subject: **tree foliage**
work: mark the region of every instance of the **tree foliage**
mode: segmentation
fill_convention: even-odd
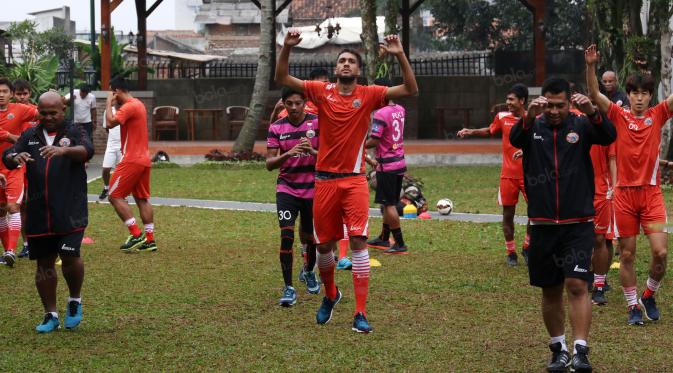
[[[425,7],[431,11],[436,22],[433,32],[440,37],[433,44],[439,50],[479,50],[494,49],[517,50],[531,50],[533,42],[532,13],[518,0],[458,0],[449,2],[442,0],[427,0]],[[546,46],[550,49],[580,48],[585,42],[580,30],[584,27],[585,18],[585,0],[548,0],[545,20]]]

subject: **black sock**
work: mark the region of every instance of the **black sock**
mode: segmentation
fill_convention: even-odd
[[[383,226],[383,228],[380,236],[379,236],[381,240],[386,241],[388,241],[390,236],[390,230],[389,225],[384,223]]]
[[[405,246],[402,233],[401,228],[397,228],[391,230],[392,233],[395,241],[398,246]]]
[[[281,237],[280,260],[282,273],[285,285],[288,286],[292,286],[292,275],[293,253],[294,231],[295,230],[286,228],[281,230]]]
[[[306,247],[307,253],[307,261],[305,270],[308,271],[314,271],[315,266],[316,262],[316,251],[317,253],[316,244],[313,242],[308,242]]]

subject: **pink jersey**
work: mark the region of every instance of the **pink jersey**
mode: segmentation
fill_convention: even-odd
[[[404,156],[403,137],[405,117],[405,110],[402,106],[395,104],[390,104],[375,112],[370,136],[375,139],[380,139],[379,143],[376,149],[376,159],[379,164],[377,171],[381,171],[387,173],[402,174],[406,172],[406,165]]]
[[[277,192],[286,193],[299,198],[312,199],[314,195],[314,177],[316,160],[315,156],[308,154],[304,154],[289,158],[282,164],[277,181]],[[279,149],[281,154],[287,152],[300,142],[301,137],[308,138],[314,149],[318,150],[318,137],[319,131],[318,116],[311,114],[306,114],[305,120],[301,123],[295,126],[290,122],[288,117],[283,118],[270,125],[267,140],[267,149]]]

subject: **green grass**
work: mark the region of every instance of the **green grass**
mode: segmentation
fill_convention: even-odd
[[[384,266],[372,269],[368,316],[376,331],[370,335],[358,335],[350,330],[354,305],[350,272],[337,272],[337,281],[344,293],[344,300],[336,308],[333,321],[324,326],[315,325],[315,314],[321,297],[307,295],[299,283],[299,303],[289,310],[276,306],[282,285],[278,255],[278,229],[275,214],[163,207],[155,208],[159,252],[140,255],[123,255],[117,248],[127,233],[109,205],[90,205],[91,224],[87,232],[97,243],[82,248],[87,273],[83,291],[84,322],[75,332],[61,330],[50,335],[36,335],[33,329],[43,313],[33,283],[34,264],[22,259],[14,269],[0,268],[0,289],[5,296],[0,304],[0,371],[321,371],[343,371],[540,372],[548,362],[547,338],[539,312],[540,290],[528,286],[525,267],[505,268],[500,224],[475,224],[440,221],[403,221],[403,228],[412,254],[390,257],[373,250],[372,257],[380,260]],[[668,278],[658,298],[663,318],[658,324],[639,328],[627,327],[623,299],[618,289],[609,293],[610,305],[595,309],[590,341],[592,362],[598,372],[662,372],[669,364],[673,341],[673,309]],[[647,255],[640,255],[638,269],[641,287],[645,278]],[[65,304],[66,289],[60,277],[58,302],[61,313]],[[378,232],[380,220],[372,219],[373,231]],[[610,280],[616,286],[617,274],[611,271]]]
[[[203,199],[249,201],[274,203],[277,171],[268,172],[262,165],[252,166],[243,166],[231,165],[223,167],[207,167],[203,166],[153,169],[151,180],[152,195],[158,197],[177,197]],[[410,167],[409,174],[421,178],[425,185],[423,192],[432,210],[440,198],[449,198],[453,200],[456,212],[491,213],[501,213],[501,209],[497,204],[500,166],[448,166],[446,167]],[[90,184],[90,193],[97,193],[102,187],[102,181],[98,180]],[[518,210],[519,214],[525,214],[525,203],[521,196]],[[372,191],[370,201],[373,207],[374,194]]]

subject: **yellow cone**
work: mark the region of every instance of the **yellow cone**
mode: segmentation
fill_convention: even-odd
[[[615,262],[611,264],[610,268],[613,269],[619,269],[620,267],[620,262]]]
[[[383,265],[377,259],[371,258],[370,259],[370,267],[380,267]]]
[[[59,257],[55,263],[56,265],[60,266],[62,265],[62,261]]]

